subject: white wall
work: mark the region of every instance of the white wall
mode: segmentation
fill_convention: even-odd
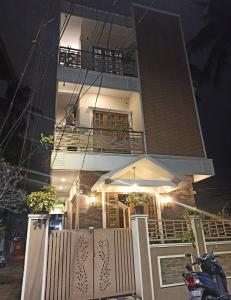
[[[125,112],[129,113],[129,100],[117,97],[101,95],[99,95],[97,102],[96,109],[105,109],[108,111],[112,111]],[[91,119],[90,121],[91,110],[89,110],[89,107],[95,107],[96,99],[97,94],[87,94],[81,99],[80,104],[80,125],[88,127],[91,126]]]
[[[129,100],[129,111],[132,112],[133,126],[133,130],[136,131],[143,131],[142,119],[140,94],[135,92],[133,92],[130,97]]]
[[[69,21],[65,31],[60,42],[60,46],[69,47],[76,49],[81,49],[81,43],[80,39],[81,37],[81,30],[82,18],[74,16],[72,16]],[[61,15],[60,30],[65,20],[65,14],[62,13]]]
[[[118,96],[114,95],[109,95],[100,94],[97,101],[96,109],[101,110],[99,109],[115,112],[126,113],[128,114],[131,127],[136,131],[143,131],[142,122],[141,111],[140,98],[139,93],[131,92],[130,95],[123,96],[123,93],[118,92]],[[88,93],[81,98],[79,106],[80,112],[80,126],[85,127],[90,127],[92,120],[92,110],[88,107],[94,108],[96,101],[97,93]],[[70,100],[71,94],[62,92],[57,94],[56,109],[56,124],[60,122],[64,117],[66,112],[66,108]],[[73,96],[71,103],[72,104],[77,100]]]

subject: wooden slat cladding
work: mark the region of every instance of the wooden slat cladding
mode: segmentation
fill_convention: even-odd
[[[143,108],[147,148],[148,153],[154,154],[175,155],[203,157],[205,155],[197,117],[187,62],[181,31],[180,19],[176,16],[152,10],[147,11],[143,8],[134,5],[134,12],[136,27],[140,79],[141,85]],[[145,17],[141,19],[145,12]]]
[[[49,232],[47,267],[45,300],[59,300],[78,299],[85,300],[124,295],[135,294],[134,264],[133,259],[132,233],[130,229],[97,229],[92,231],[86,230],[71,231],[67,230]]]

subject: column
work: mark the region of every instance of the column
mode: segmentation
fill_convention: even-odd
[[[21,300],[43,300],[45,295],[45,287],[47,258],[48,244],[49,215],[28,215],[28,223],[27,238],[25,258],[23,279],[21,296]]]
[[[191,227],[193,231],[195,238],[195,243],[197,254],[197,256],[199,256],[204,253],[207,253],[207,249],[204,235],[203,226],[201,218],[193,216],[191,216],[190,219],[191,223]]]
[[[134,262],[135,270],[136,292],[137,296],[144,300],[154,300],[154,293],[152,272],[152,268],[150,250],[148,231],[148,221],[147,223],[148,215],[133,215],[131,218],[131,223],[133,240]]]

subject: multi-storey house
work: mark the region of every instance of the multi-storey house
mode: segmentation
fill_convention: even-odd
[[[61,38],[58,56],[56,108],[56,123],[54,133],[54,148],[51,159],[52,183],[56,188],[60,200],[65,203],[64,214],[65,228],[85,229],[90,227],[99,228],[125,228],[130,226],[130,215],[134,213],[134,208],[126,205],[125,200],[127,195],[133,191],[152,195],[152,200],[144,209],[151,219],[181,219],[185,207],[195,206],[195,193],[191,185],[214,174],[212,159],[207,158],[183,39],[181,24],[179,16],[137,5],[133,7],[133,14],[128,16],[118,13],[116,3],[109,12],[78,4],[71,8],[69,2],[63,2],[60,20]],[[67,13],[72,9],[71,16]]]

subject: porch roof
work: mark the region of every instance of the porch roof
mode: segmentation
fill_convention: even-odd
[[[124,165],[105,174],[98,179],[96,183],[92,186],[91,191],[122,192],[130,192],[135,191],[139,192],[162,193],[166,193],[184,186],[190,182],[188,178],[184,176],[175,173],[157,160],[150,156],[146,154],[140,156],[129,163]]]

